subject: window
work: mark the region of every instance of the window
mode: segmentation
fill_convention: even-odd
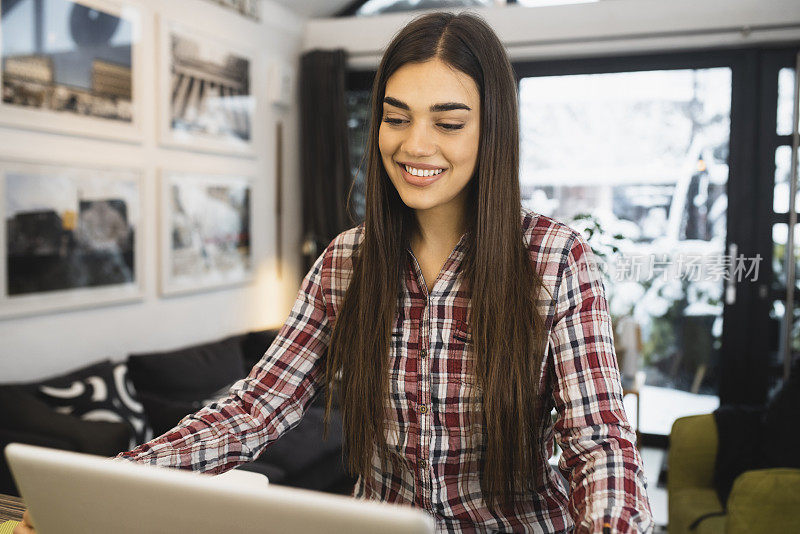
[[[351,175],[354,181],[349,200],[349,212],[357,224],[364,220],[365,212],[365,188],[364,179],[367,163],[364,158],[369,131],[371,88],[374,72],[357,72],[348,72],[347,79],[346,103],[348,112],[348,137],[351,166]]]
[[[354,16],[369,16],[381,14],[428,9],[465,8],[474,7],[486,7],[494,4],[495,0],[368,0],[355,10]]]
[[[770,344],[775,350],[769,353],[769,385],[771,389],[780,385],[785,369],[787,352],[790,361],[795,360],[800,352],[800,307],[797,302],[800,295],[800,284],[796,283],[800,271],[800,223],[793,228],[794,251],[787,250],[790,227],[790,215],[792,142],[795,89],[795,69],[787,64],[791,58],[787,54],[773,69],[766,69],[765,75],[770,87],[777,89],[777,99],[774,91],[769,91],[765,97],[766,102],[773,105],[776,113],[764,121],[763,129],[772,132],[768,137],[769,146],[764,146],[765,173],[771,167],[775,170],[767,179],[772,178],[773,183],[770,215],[771,229],[772,276],[770,286],[771,304],[769,313],[772,327]],[[789,267],[793,264],[795,284],[792,310],[787,313]],[[795,212],[800,206],[800,194],[795,195]]]
[[[527,7],[537,7],[568,4],[591,3],[600,0],[365,0],[359,4],[351,5],[337,15],[340,16],[370,16],[390,13],[437,9],[464,8],[477,8],[495,6],[516,5]]]
[[[514,63],[519,82],[521,147],[520,180],[523,202],[532,210],[558,219],[583,232],[605,267],[609,306],[615,321],[632,318],[641,330],[638,367],[646,373],[641,427],[645,434],[667,435],[676,416],[710,412],[720,403],[762,403],[781,377],[784,367],[779,355],[780,327],[785,312],[786,268],[795,48],[770,50],[746,49]],[[353,167],[358,167],[364,147],[371,75],[354,72],[350,79]],[[794,304],[791,342],[793,351],[800,352],[800,307]],[[800,274],[800,228],[795,228],[795,263]],[[800,283],[794,300],[800,300]]]
[[[728,166],[727,159],[730,132],[731,68],[714,67],[531,76],[520,79],[521,186],[524,205],[582,231],[602,263],[610,311],[616,325],[633,324],[640,334],[641,347],[626,347],[619,339],[616,348],[623,374],[634,376],[635,368],[645,371],[648,391],[642,393],[643,429],[646,433],[667,434],[674,418],[684,414],[680,410],[713,410],[716,406],[722,327],[726,227]],[[675,415],[656,418],[648,407],[654,398],[669,398]],[[691,394],[670,394],[671,389]]]

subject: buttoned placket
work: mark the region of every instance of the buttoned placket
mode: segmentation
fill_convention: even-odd
[[[420,323],[417,330],[419,338],[417,342],[418,351],[417,358],[417,397],[419,402],[416,408],[419,431],[417,447],[417,461],[415,477],[419,489],[420,505],[432,513],[435,513],[432,501],[433,487],[434,482],[432,475],[433,469],[430,462],[433,418],[431,411],[431,361],[436,356],[430,353],[431,327],[431,296],[428,291],[426,282],[420,266],[412,250],[408,247],[408,252],[413,260],[415,268],[414,272],[419,290],[425,296],[425,304],[421,314],[411,314],[419,317]],[[457,250],[467,235],[463,234],[443,265],[439,274],[444,274],[446,278]],[[437,276],[431,293],[435,292],[437,284],[443,283],[442,279]],[[416,303],[416,298],[411,300]]]
[[[418,402],[416,409],[419,426],[416,469],[415,477],[418,482],[417,486],[420,490],[420,499],[423,507],[433,512],[433,505],[431,501],[432,485],[430,458],[430,447],[432,424],[430,370],[430,296],[427,289],[427,285],[418,262],[409,247],[408,251],[414,262],[417,285],[425,297],[425,304],[419,319],[420,323],[417,330],[419,337],[417,344],[418,349],[417,368],[417,394]]]

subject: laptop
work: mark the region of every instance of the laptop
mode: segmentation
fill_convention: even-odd
[[[263,476],[250,473],[233,476],[211,476],[183,470],[156,467],[84,454],[13,443],[6,447],[6,456],[14,478],[31,515],[38,534],[75,534],[96,533],[129,534],[156,533],[217,534],[225,532],[248,533],[265,533],[429,534],[435,532],[432,516],[414,508],[268,484]]]

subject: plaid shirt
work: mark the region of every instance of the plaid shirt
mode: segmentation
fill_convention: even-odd
[[[540,392],[542,440],[537,451],[541,468],[536,493],[526,495],[522,503],[493,515],[487,508],[480,487],[479,457],[486,438],[480,434],[480,411],[468,405],[482,396],[471,375],[470,311],[468,294],[461,290],[464,235],[448,257],[429,295],[415,256],[409,251],[404,288],[392,335],[389,396],[386,407],[388,445],[403,461],[383,471],[375,454],[371,476],[357,481],[353,496],[415,506],[433,515],[439,532],[602,532],[605,524],[614,532],[652,531],[652,521],[641,458],[623,408],[621,385],[614,350],[611,324],[602,282],[591,268],[592,251],[579,233],[553,219],[522,209],[522,227],[533,265],[542,276],[546,289],[540,298],[549,331],[548,351],[543,364]],[[234,384],[228,397],[184,418],[173,430],[119,457],[153,464],[219,473],[253,459],[298,422],[323,383],[325,354],[335,319],[352,274],[351,255],[363,236],[363,225],[340,233],[319,257],[303,281],[295,303],[276,340],[246,378]],[[547,459],[552,457],[554,437],[563,450],[558,467],[569,482],[569,491]]]

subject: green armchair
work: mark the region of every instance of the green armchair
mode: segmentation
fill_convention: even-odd
[[[668,534],[721,534],[800,533],[800,469],[786,469],[780,468],[746,471],[735,480],[728,502],[727,513],[723,515],[723,508],[713,484],[713,478],[718,439],[716,423],[712,414],[678,418],[672,426],[668,459]],[[698,523],[693,531],[689,526],[702,516],[714,513]]]

